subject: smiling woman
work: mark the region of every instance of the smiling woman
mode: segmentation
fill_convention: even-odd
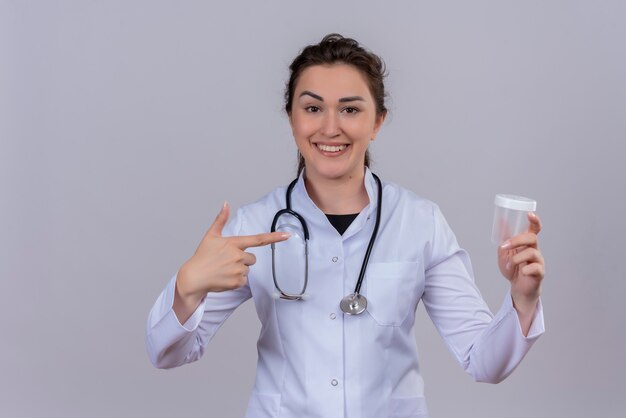
[[[291,75],[285,90],[285,109],[287,113],[291,114],[296,85],[303,71],[314,66],[330,66],[336,64],[346,64],[359,71],[366,83],[372,99],[374,100],[376,115],[384,118],[387,113],[385,102],[385,88],[384,84],[385,72],[384,62],[376,55],[366,50],[354,40],[337,34],[328,34],[319,44],[309,45],[296,57],[290,66]],[[304,166],[305,160],[300,155],[299,162],[299,173]],[[369,156],[366,151],[365,160],[365,166],[369,166]]]
[[[295,99],[289,112],[289,117],[293,134],[306,170],[306,183],[314,201],[321,204],[320,208],[326,213],[340,214],[357,213],[367,204],[367,195],[363,187],[355,187],[363,184],[365,157],[370,141],[374,140],[385,118],[385,113],[377,114],[374,98],[370,92],[365,78],[359,70],[349,64],[338,63],[334,64],[312,66],[301,72],[294,95]],[[353,200],[350,204],[342,200],[326,199],[318,194],[322,192],[318,186],[329,182],[358,193],[352,196]]]
[[[290,65],[291,75],[285,93],[286,109],[300,156],[299,176],[286,188],[279,187],[255,203],[240,208],[229,222],[230,209],[226,203],[193,255],[170,281],[151,310],[145,338],[150,358],[156,367],[170,368],[197,360],[219,327],[241,303],[253,297],[262,328],[258,343],[258,360],[256,380],[246,417],[428,417],[413,328],[417,304],[422,301],[431,319],[461,366],[478,381],[498,383],[512,372],[544,330],[539,292],[545,264],[536,244],[541,222],[535,214],[529,213],[529,230],[505,242],[497,253],[501,273],[511,284],[498,313],[493,316],[475,285],[468,254],[460,246],[436,204],[392,183],[383,182],[369,170],[368,146],[377,136],[386,117],[383,60],[350,39],[331,33],[318,44],[307,46]],[[282,290],[278,282],[291,284],[290,293]]]

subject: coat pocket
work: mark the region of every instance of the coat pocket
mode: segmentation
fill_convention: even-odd
[[[420,284],[419,262],[387,262],[385,263],[372,263],[367,267],[366,282],[368,305],[367,310],[378,325],[387,326],[399,326],[404,320],[411,310],[415,308],[417,301],[421,296],[420,288],[423,288],[423,279]]]

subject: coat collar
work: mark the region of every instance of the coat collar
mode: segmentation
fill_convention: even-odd
[[[306,189],[304,181],[304,170],[302,170],[292,193],[292,209],[300,213],[306,219],[307,223],[311,223],[316,226],[329,225],[329,222],[326,216],[316,205],[310,197]],[[347,239],[363,227],[369,218],[374,219],[374,215],[377,207],[378,197],[378,190],[376,182],[369,168],[365,167],[364,183],[369,200],[368,204],[361,212],[343,235],[343,239]]]

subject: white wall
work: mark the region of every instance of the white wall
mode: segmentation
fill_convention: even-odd
[[[0,416],[98,417],[243,416],[253,378],[259,325],[250,302],[242,307],[217,335],[200,362],[172,371],[153,370],[145,354],[143,335],[147,313],[160,290],[193,251],[225,198],[236,208],[291,180],[295,170],[295,146],[281,108],[288,63],[302,47],[333,31],[354,37],[384,58],[388,65],[391,117],[373,147],[375,172],[439,203],[461,242],[471,253],[480,289],[493,310],[499,307],[508,284],[496,275],[495,250],[489,242],[493,195],[502,191],[535,197],[544,225],[540,243],[548,264],[543,296],[547,330],[514,375],[498,386],[473,383],[454,362],[423,310],[416,325],[429,407],[433,418],[464,416],[489,417],[618,417],[626,408],[625,318],[624,199],[626,120],[626,3],[619,1],[409,1],[223,2],[193,1],[0,1],[0,348]]]

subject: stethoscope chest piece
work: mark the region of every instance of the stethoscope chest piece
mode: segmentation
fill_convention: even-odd
[[[345,313],[349,315],[356,315],[360,314],[366,310],[367,306],[367,299],[362,295],[358,293],[353,293],[346,296],[341,300],[340,305],[341,310]]]

